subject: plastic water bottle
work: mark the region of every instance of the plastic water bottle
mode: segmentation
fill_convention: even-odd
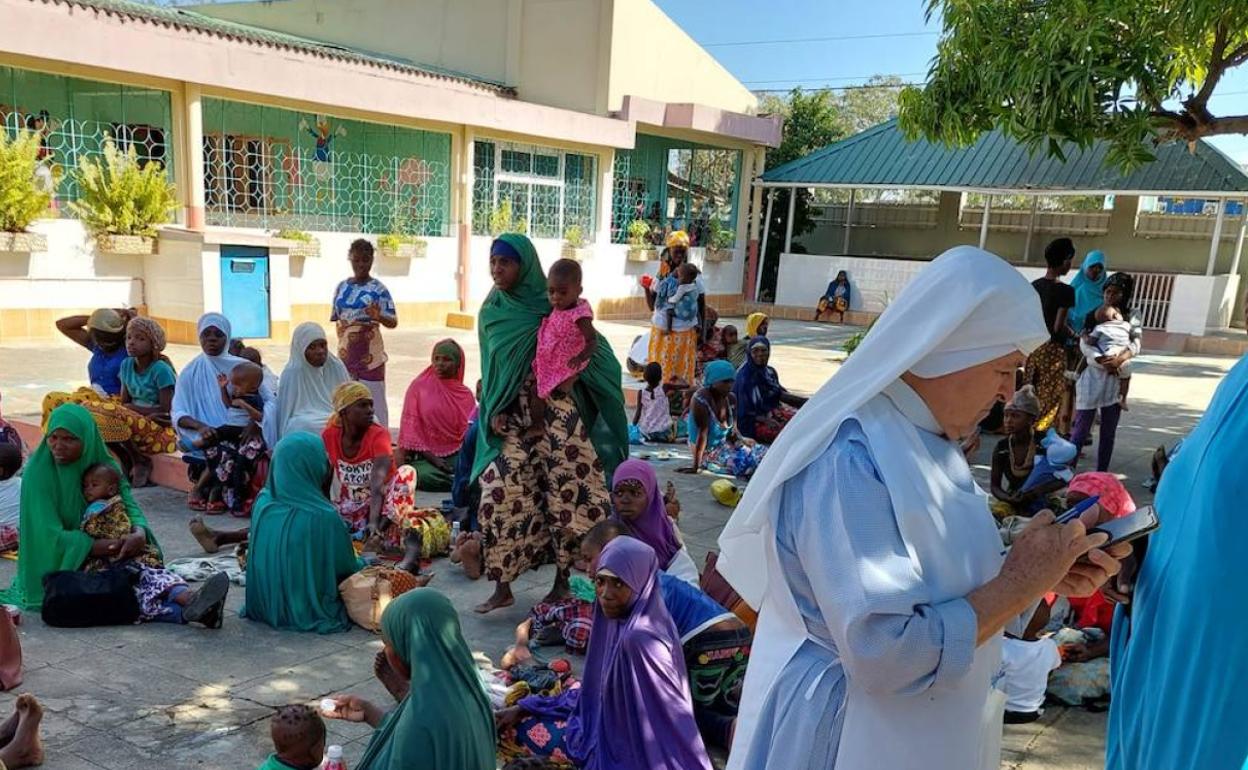
[[[327,748],[325,760],[321,767],[321,770],[347,770],[346,764],[342,757],[343,753],[342,747],[338,745],[332,745]]]
[[[457,545],[461,530],[461,525],[460,521],[456,520],[451,523],[451,532],[450,539],[452,546]]]

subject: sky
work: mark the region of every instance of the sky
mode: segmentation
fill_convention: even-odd
[[[924,0],[871,0],[867,3],[838,0],[654,0],[676,22],[749,88],[787,90],[793,87],[843,87],[862,83],[875,74],[900,76],[904,82],[922,82],[936,46],[938,25],[925,23]],[[1224,76],[1208,106],[1215,115],[1248,113],[1248,64]],[[1210,140],[1240,164],[1248,164],[1248,136],[1229,136]],[[838,38],[808,42],[760,43],[810,38]],[[726,43],[749,43],[744,45],[720,45]]]

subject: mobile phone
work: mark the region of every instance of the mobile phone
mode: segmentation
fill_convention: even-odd
[[[1151,533],[1159,528],[1160,522],[1153,505],[1145,505],[1129,515],[1107,521],[1091,528],[1088,533],[1104,532],[1111,538],[1098,548],[1105,548],[1120,543],[1128,543]]]

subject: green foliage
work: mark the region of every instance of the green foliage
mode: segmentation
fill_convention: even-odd
[[[522,217],[518,219],[514,217],[511,201],[504,198],[500,203],[489,215],[489,231],[492,236],[497,237],[506,233],[513,233],[528,234],[528,224],[526,219]]]
[[[876,318],[872,319],[865,329],[856,333],[847,339],[844,344],[844,348],[847,356],[852,355],[861,344],[873,327],[878,319],[878,315]]]
[[[709,236],[709,240],[708,244],[711,248],[720,249],[730,249],[734,245],[735,239],[735,232],[731,229],[724,226],[723,222],[717,219],[711,219],[708,224]]]
[[[38,161],[39,137],[32,132],[20,131],[15,138],[10,139],[7,131],[0,130],[0,232],[24,232],[30,224],[48,211],[51,199],[51,191],[42,187],[35,178]]]
[[[1248,133],[1248,116],[1214,117],[1207,104],[1223,74],[1248,61],[1248,3],[1238,0],[993,0],[989,1],[929,0],[928,15],[941,18],[944,31],[925,87],[905,89],[900,96],[900,124],[907,136],[966,147],[984,132],[999,126],[1008,136],[1062,159],[1071,146],[1086,148],[1099,139],[1110,142],[1109,161],[1128,171],[1153,159],[1155,143],[1175,139],[1193,141],[1202,136],[1225,133]]]
[[[564,236],[565,243],[572,248],[577,249],[583,248],[586,244],[587,240],[582,227],[579,225],[571,225],[565,229]]]
[[[636,247],[645,247],[647,237],[650,233],[652,227],[644,220],[640,219],[634,219],[628,226],[627,231],[628,245]]]
[[[314,239],[312,235],[303,231],[295,229],[283,228],[276,233],[275,238],[304,243],[311,243]]]
[[[416,244],[420,239],[410,234],[398,233],[381,234],[377,240],[378,247],[384,250],[391,251],[396,251],[403,245],[407,245]]]
[[[74,173],[80,191],[79,200],[69,203],[70,210],[83,221],[85,227],[94,235],[125,235],[156,236],[156,225],[168,222],[179,205],[174,185],[169,182],[164,168],[155,162],[140,165],[133,145],[124,153],[120,152],[111,138],[105,141],[102,161],[83,154]]]

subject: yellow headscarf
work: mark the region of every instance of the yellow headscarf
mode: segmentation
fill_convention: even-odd
[[[368,387],[357,381],[350,381],[340,384],[334,391],[332,397],[332,406],[334,413],[331,418],[331,424],[341,425],[341,412],[348,407],[362,400],[372,399],[372,394]]]
[[[666,247],[670,249],[679,247],[688,248],[691,242],[688,233],[682,230],[677,230],[669,234],[666,241]]]
[[[768,317],[765,313],[759,312],[755,312],[748,316],[746,322],[746,337],[752,337],[757,336],[759,328],[763,322],[767,321]]]

